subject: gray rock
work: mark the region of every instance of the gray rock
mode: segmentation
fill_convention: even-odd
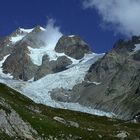
[[[67,123],[64,118],[62,118],[60,117],[57,116],[53,117],[54,120],[59,122],[63,124],[66,124]]]
[[[65,89],[62,88],[58,89],[60,88],[55,88],[57,89],[52,89],[54,90],[50,91],[51,98],[57,101],[64,102],[68,102],[72,100],[70,99],[72,95],[71,96],[72,93]],[[73,99],[73,101],[74,101],[74,100]]]
[[[52,118],[54,119],[54,120],[66,125],[74,127],[79,128],[79,124],[77,122],[65,120],[65,119],[61,117],[56,116]]]
[[[71,37],[67,36],[62,36],[64,37],[61,37],[57,44],[55,48],[55,51],[59,53],[64,53],[69,56],[76,59],[80,59],[84,57],[84,54],[89,53],[90,53],[90,51],[88,45],[78,36]]]
[[[56,60],[49,61],[49,60],[48,56],[44,55],[46,56],[43,56],[42,64],[35,75],[34,81],[35,80],[37,80],[45,76],[45,75],[55,73],[60,72],[64,70],[66,70],[68,65],[72,64],[72,61],[68,58],[65,56],[58,57],[58,59]]]
[[[74,127],[79,128],[79,124],[76,122],[72,121],[68,121],[69,125]]]
[[[130,134],[128,132],[123,131],[119,132],[116,136],[116,137],[121,139],[122,140],[126,139]]]
[[[3,72],[5,73],[9,73],[16,79],[21,79],[25,81],[29,80],[34,77],[34,76],[38,69],[38,66],[35,65],[31,60],[31,59],[28,54],[30,53],[28,49],[28,45],[29,46],[33,48],[38,48],[44,45],[44,43],[39,36],[42,31],[40,27],[41,26],[38,26],[34,28],[32,32],[28,33],[26,33],[20,30],[20,28],[18,29],[10,35],[7,39],[11,37],[13,37],[19,35],[25,35],[22,40],[19,41],[15,44],[9,44],[9,46],[7,47],[2,48],[1,51],[2,57],[10,53],[10,55],[6,60],[3,65]],[[5,44],[9,43],[8,40]]]
[[[21,42],[20,42],[16,44],[14,49],[12,53],[10,55],[5,61],[3,64],[3,72],[5,73],[9,73],[14,76],[15,79],[21,79],[26,81],[32,78],[36,72],[38,68],[37,66],[33,64],[28,54],[29,52],[27,46],[29,45],[25,42],[23,43]]]
[[[0,131],[6,134],[11,137],[20,137],[22,139],[27,139],[34,140],[39,138],[38,135],[37,131],[32,128],[28,123],[23,121],[17,113],[1,98],[0,99]]]
[[[8,55],[8,54],[12,53],[12,52],[14,48],[15,44],[12,43],[10,39],[12,38],[10,37],[15,37],[19,35],[21,35],[25,36],[29,33],[23,31],[22,32],[20,28],[19,28],[17,29],[8,36],[1,38],[0,39],[0,60],[2,60],[4,56]]]
[[[36,26],[33,30],[33,31],[27,34],[21,41],[22,42],[26,42],[28,45],[29,46],[33,48],[39,48],[45,45],[44,39],[43,41],[41,37],[40,37],[43,33],[43,31],[42,31],[40,26]]]

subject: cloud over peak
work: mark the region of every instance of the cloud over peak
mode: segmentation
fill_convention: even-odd
[[[60,27],[55,25],[55,20],[53,19],[49,19],[46,26],[45,31],[40,34],[39,35],[40,39],[43,40],[43,41],[47,47],[48,48],[54,48],[56,44],[60,38],[62,35],[63,37],[63,33],[60,31]]]
[[[83,3],[83,5],[85,9],[90,8],[95,8],[98,12],[101,17],[102,17],[103,23],[113,25],[115,32],[119,32],[123,34],[128,36],[131,35],[140,35],[140,0],[84,0]]]

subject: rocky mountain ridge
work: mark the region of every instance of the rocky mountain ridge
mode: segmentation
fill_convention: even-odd
[[[5,79],[5,77],[1,77],[1,82],[2,82],[15,89],[37,102],[54,107],[66,108],[74,110],[83,111],[86,106],[85,112],[91,113],[93,109],[99,110],[113,114],[118,118],[126,120],[131,120],[140,113],[140,42],[140,37],[135,36],[128,40],[119,40],[114,46],[111,51],[104,54],[95,54],[89,49],[89,45],[82,40],[79,36],[61,36],[56,40],[56,44],[50,47],[47,43],[47,39],[42,38],[46,31],[43,27],[37,26],[36,28],[27,30],[19,28],[10,35],[0,40],[0,53],[1,61],[6,56],[7,56],[6,60],[2,64],[2,75],[7,74],[11,74],[14,79]],[[137,121],[139,121],[139,117],[137,117]]]

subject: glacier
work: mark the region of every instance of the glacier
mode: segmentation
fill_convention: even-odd
[[[110,112],[105,112],[88,107],[83,106],[78,103],[72,103],[62,102],[56,101],[51,98],[50,91],[51,91],[56,88],[71,89],[77,84],[84,82],[84,78],[91,65],[95,62],[100,58],[104,56],[104,54],[99,54],[91,53],[89,54],[85,54],[85,55],[81,60],[77,60],[67,56],[70,60],[71,59],[72,63],[68,68],[67,70],[60,72],[52,74],[47,75],[44,77],[36,81],[33,81],[33,77],[31,80],[27,81],[17,80],[13,79],[12,75],[8,74],[4,74],[2,70],[2,65],[6,59],[9,55],[5,56],[1,62],[0,60],[0,82],[5,84],[14,89],[18,91],[24,95],[28,97],[37,103],[39,103],[56,108],[59,108],[73,110],[92,114],[111,117],[115,116],[116,115]],[[30,46],[28,47],[30,52],[28,55],[30,56],[34,64],[38,65],[38,66],[42,64],[42,58],[45,53],[49,56],[50,60],[55,60],[60,56],[66,55],[63,53],[59,53],[55,52],[54,47],[56,44],[61,34],[59,34],[55,40],[54,44],[53,45],[51,49],[51,42],[49,46],[50,47],[31,48]],[[101,83],[93,82],[97,85]],[[29,29],[28,32],[29,32],[33,29]],[[19,41],[19,39],[15,40],[13,41]],[[22,30],[24,31],[23,27]],[[54,40],[54,39],[55,38],[51,39]]]

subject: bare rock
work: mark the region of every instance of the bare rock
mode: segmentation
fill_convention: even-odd
[[[48,57],[46,55],[43,57],[43,61],[42,64],[38,70],[36,74],[34,79],[37,80],[47,75],[48,74],[50,74],[60,72],[66,70],[68,65],[72,64],[72,61],[68,58],[65,56],[58,57],[58,58],[59,59],[50,61]]]
[[[37,131],[32,128],[28,123],[23,121],[21,117],[8,105],[4,100],[0,99],[0,130],[4,133],[11,137],[20,137],[22,139],[27,139],[34,140],[39,138],[38,135]]]
[[[84,54],[89,53],[90,53],[90,51],[88,45],[78,36],[68,37],[70,36],[64,36],[62,37],[61,37],[57,44],[55,48],[55,51],[59,53],[64,53],[69,56],[76,59],[80,59],[84,57]]]
[[[119,132],[116,136],[116,137],[121,139],[122,140],[126,139],[129,135],[129,133],[124,131]]]
[[[5,73],[9,73],[14,76],[15,79],[21,79],[25,81],[26,81],[32,78],[36,72],[38,67],[35,65],[33,63],[30,58],[28,54],[29,53],[28,48],[27,49],[28,44],[24,42],[25,43],[21,43],[19,42],[15,47],[14,51],[11,54],[5,61],[3,64],[3,72]]]

